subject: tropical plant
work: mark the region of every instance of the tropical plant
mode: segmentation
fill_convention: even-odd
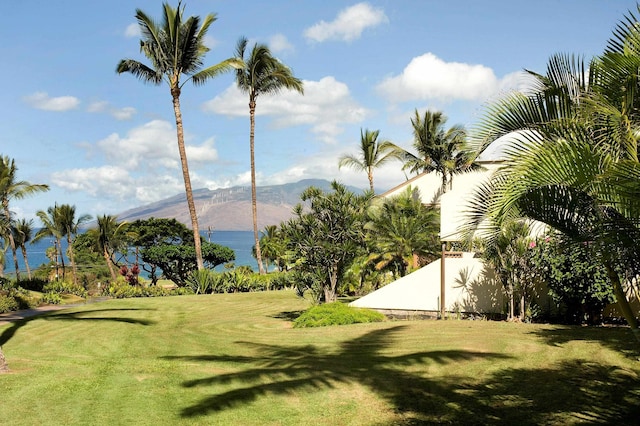
[[[56,214],[62,236],[66,237],[67,245],[67,251],[72,270],[73,283],[77,285],[78,284],[77,275],[77,267],[74,254],[73,245],[73,241],[79,230],[80,226],[87,223],[92,219],[91,215],[85,214],[81,215],[76,219],[75,207],[67,204],[63,204],[56,207]]]
[[[2,209],[5,219],[9,226],[0,229],[4,229],[2,236],[8,239],[13,257],[16,274],[16,279],[20,281],[19,269],[16,246],[11,230],[11,226],[13,218],[10,208],[10,202],[39,192],[43,192],[49,189],[48,185],[42,184],[32,184],[27,181],[18,181],[16,176],[17,172],[15,161],[6,156],[0,158],[0,201],[2,205]]]
[[[412,173],[434,172],[440,175],[442,180],[441,191],[445,192],[452,187],[453,176],[457,174],[477,170],[482,168],[475,160],[475,155],[466,145],[466,131],[463,126],[455,125],[448,129],[444,129],[447,119],[442,112],[426,110],[422,117],[416,109],[411,120],[414,140],[413,145],[418,154],[413,154],[407,151],[399,149],[404,160],[403,170],[408,170]]]
[[[97,217],[97,226],[88,230],[87,233],[102,256],[109,270],[112,281],[116,281],[118,276],[114,267],[117,263],[114,258],[115,252],[126,250],[126,243],[125,222],[118,222],[117,217],[112,215],[103,215]]]
[[[303,93],[303,82],[294,76],[291,69],[274,57],[266,45],[255,43],[250,53],[246,54],[248,40],[243,37],[238,42],[236,52],[236,59],[244,65],[236,69],[236,82],[239,89],[244,93],[249,94],[250,138],[250,158],[253,225],[256,257],[260,274],[265,273],[262,257],[258,232],[256,182],[255,152],[255,114],[258,97],[263,94],[268,95],[278,94],[284,89],[293,90]]]
[[[303,208],[301,203],[294,210],[295,216],[284,227],[289,243],[288,247],[295,272],[299,274],[299,289],[303,292],[310,289],[318,301],[332,302],[336,300],[342,275],[356,257],[363,252],[365,232],[364,228],[366,210],[372,197],[370,192],[360,195],[353,194],[343,185],[335,181],[331,183],[332,192],[326,192],[314,187],[308,187],[301,195],[301,200],[309,205]]]
[[[435,208],[422,204],[418,190],[409,189],[395,197],[380,199],[378,203],[373,203],[368,212],[368,221],[366,225],[368,246],[370,251],[368,260],[374,263],[376,270],[390,270],[396,275],[403,276],[419,267],[419,258],[436,259],[440,243],[439,238],[440,216]]]
[[[205,37],[210,26],[216,19],[216,14],[208,14],[203,21],[197,16],[183,17],[184,9],[179,2],[176,9],[164,2],[162,23],[159,25],[138,8],[135,15],[142,35],[140,42],[141,51],[151,63],[150,66],[133,59],[122,59],[115,70],[119,73],[129,72],[144,82],[160,85],[164,81],[168,84],[172,99],[176,125],[178,149],[181,163],[186,196],[191,222],[198,269],[204,269],[197,215],[194,202],[184,139],[184,134],[180,100],[181,91],[185,83],[190,80],[196,85],[200,85],[211,79],[240,65],[237,60],[231,58],[209,67],[202,69],[204,55],[210,50],[205,44]],[[179,80],[183,75],[188,76],[183,83]]]
[[[511,135],[512,141],[506,151],[506,161],[489,182],[478,190],[471,203],[470,224],[488,234],[517,217],[525,217],[545,223],[575,241],[592,244],[598,260],[603,265],[621,311],[636,336],[640,340],[636,313],[632,310],[626,291],[633,292],[633,280],[640,272],[640,229],[638,225],[640,218],[640,165],[638,161],[638,135],[640,130],[637,68],[640,63],[640,27],[634,15],[630,13],[618,26],[604,53],[585,64],[583,60],[567,55],[555,55],[550,58],[545,75],[529,72],[535,83],[528,94],[514,93],[491,105],[479,128],[475,144],[480,151],[500,136]]]
[[[33,224],[33,219],[28,219],[23,218],[16,221],[12,228],[12,232],[16,248],[20,248],[21,250],[27,273],[28,279],[31,281],[32,277],[27,255],[26,244],[31,241],[34,233]]]
[[[505,224],[494,238],[488,239],[480,244],[480,253],[485,262],[491,266],[495,273],[498,281],[503,287],[508,297],[508,304],[507,319],[512,321],[515,317],[515,309],[516,305],[515,298],[516,293],[520,294],[519,306],[520,310],[519,316],[520,320],[524,320],[526,315],[526,302],[527,288],[530,281],[527,250],[532,242],[531,233],[531,224],[524,220],[517,220]]]
[[[64,230],[60,223],[57,203],[56,205],[49,207],[46,211],[40,210],[36,212],[36,215],[40,220],[43,226],[37,231],[33,239],[33,242],[37,242],[46,237],[50,237],[54,239],[54,249],[52,255],[52,259],[55,263],[55,278],[64,277],[66,268],[65,265],[64,255],[62,251],[62,241],[64,234]]]
[[[361,130],[360,149],[357,155],[350,154],[346,154],[340,157],[339,162],[339,168],[347,166],[357,170],[366,171],[369,183],[370,191],[374,192],[374,187],[373,170],[381,166],[390,160],[395,159],[400,159],[402,156],[401,152],[396,145],[387,140],[381,141],[378,140],[379,134],[379,130],[371,131],[367,129]]]

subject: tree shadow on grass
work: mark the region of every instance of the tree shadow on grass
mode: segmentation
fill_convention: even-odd
[[[418,352],[396,356],[382,350],[393,345],[395,336],[405,326],[373,331],[353,340],[344,341],[338,351],[331,351],[315,345],[294,346],[264,345],[247,342],[237,342],[255,349],[257,356],[212,355],[163,357],[169,359],[222,363],[226,362],[247,364],[251,366],[236,372],[200,378],[182,383],[186,387],[211,387],[212,394],[194,405],[184,408],[181,414],[186,418],[201,416],[250,403],[265,395],[280,395],[334,388],[340,384],[356,383],[365,386],[391,404],[398,414],[398,424],[509,424],[634,424],[640,412],[640,379],[637,371],[610,365],[571,360],[546,368],[504,368],[482,380],[471,377],[463,372],[457,373],[458,363],[463,362],[510,359],[507,355],[459,350]],[[452,373],[430,378],[425,367],[429,364],[449,365]],[[215,393],[216,385],[237,385],[233,390]]]
[[[629,358],[637,359],[640,354],[640,348],[630,328],[622,326],[605,327],[589,326],[551,326],[548,328],[538,329],[531,333],[541,338],[548,344],[554,346],[562,346],[567,343],[573,341],[584,341],[593,342],[602,345],[622,354]]]
[[[273,318],[278,319],[283,319],[289,321],[293,321],[298,318],[301,314],[305,312],[304,310],[298,310],[294,311],[284,311],[272,316]]]
[[[26,325],[30,322],[35,320],[58,321],[56,320],[67,321],[104,321],[121,322],[140,325],[153,325],[155,321],[126,317],[96,316],[94,315],[111,312],[148,310],[149,309],[126,308],[115,308],[113,309],[101,309],[85,310],[77,312],[61,312],[49,313],[25,318],[14,322],[0,334],[0,347],[7,343],[15,334],[18,330]]]

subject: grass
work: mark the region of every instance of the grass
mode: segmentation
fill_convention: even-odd
[[[300,329],[293,329],[290,321],[309,305],[291,292],[254,293],[116,300],[80,306],[0,327],[0,341],[12,371],[0,376],[0,420],[7,425],[304,425],[473,424],[634,424],[640,411],[640,364],[630,331],[624,328],[588,328],[471,321],[400,321]]]

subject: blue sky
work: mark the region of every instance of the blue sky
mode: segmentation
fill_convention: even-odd
[[[414,110],[439,109],[448,117],[447,125],[460,124],[473,128],[487,101],[521,85],[522,69],[544,72],[547,60],[553,53],[574,53],[589,58],[602,52],[616,24],[637,4],[631,0],[470,0],[272,1],[186,0],[186,15],[218,14],[208,33],[207,66],[232,56],[239,37],[266,44],[305,84],[305,95],[290,93],[257,99],[256,162],[259,185],[285,183],[307,178],[333,179],[363,188],[368,185],[365,174],[336,166],[339,156],[357,151],[361,129],[380,130],[380,136],[409,149],[411,145],[410,119]],[[0,154],[15,159],[20,180],[51,185],[51,191],[14,202],[12,208],[18,217],[30,218],[58,202],[75,205],[78,214],[114,214],[183,192],[171,98],[166,85],[154,86],[142,83],[130,74],[116,75],[115,68],[120,59],[131,58],[147,62],[139,52],[139,37],[134,17],[136,7],[160,19],[162,2],[146,0],[74,0],[42,1],[26,0],[3,5],[3,15],[0,78],[4,81],[0,125]],[[198,88],[187,82],[180,97],[193,187],[211,189],[249,184],[249,139],[248,98],[235,89],[233,75],[228,73]],[[392,164],[374,173],[376,188],[391,188],[405,179],[398,163]]]

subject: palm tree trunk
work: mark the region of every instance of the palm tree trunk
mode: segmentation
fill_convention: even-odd
[[[367,173],[368,171],[368,178],[371,192],[373,193],[374,191],[373,174],[372,167],[369,167]]]
[[[117,279],[117,277],[111,260],[111,256],[110,256],[106,247],[104,247],[103,252],[103,256],[106,262],[110,272],[111,277],[114,283]]]
[[[23,257],[25,264],[26,269],[29,281],[32,277],[31,274],[30,267],[28,262],[28,258],[27,254],[26,249],[23,245],[22,248],[21,247]]]
[[[16,280],[20,282],[19,267],[17,257],[17,253],[15,241],[13,237],[13,233],[9,227],[7,234],[13,258],[15,271],[16,275]],[[8,206],[7,202],[3,202],[3,207],[6,219],[11,223],[11,213]]]
[[[607,274],[612,284],[617,303],[635,338],[640,342],[640,331],[638,328],[638,321],[628,301],[618,275],[611,264],[607,259],[604,264]]]
[[[198,222],[192,190],[184,140],[183,124],[182,120],[179,97],[180,95],[180,88],[176,87],[172,87],[171,92],[173,100],[173,104],[176,123],[178,147],[181,162],[187,202],[192,225],[197,266],[198,270],[204,269],[204,265],[203,260]]]
[[[74,285],[77,285],[77,270],[75,262],[73,249],[72,245],[72,241],[70,235],[67,236],[68,250],[69,258],[72,269],[72,277]]]
[[[255,161],[255,148],[254,144],[255,130],[255,111],[256,103],[254,99],[252,98],[249,103],[250,115],[250,158],[251,180],[252,211],[253,225],[255,248],[256,258],[258,265],[260,275],[265,275],[265,270],[262,262],[262,258],[258,233],[257,204],[256,182]]]

